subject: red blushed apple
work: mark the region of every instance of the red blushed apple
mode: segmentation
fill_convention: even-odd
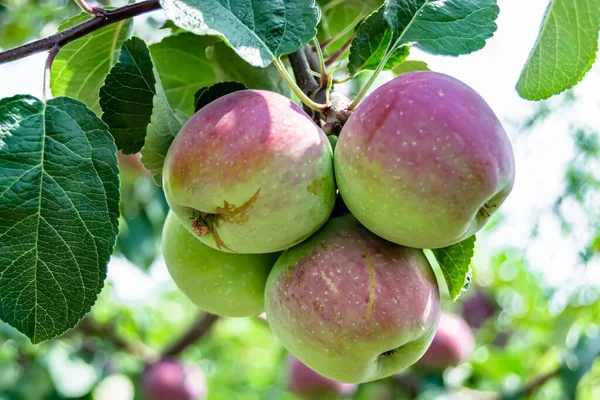
[[[145,399],[150,400],[202,400],[206,398],[207,390],[207,385],[205,376],[201,369],[195,364],[181,362],[177,359],[167,358],[149,366],[143,374],[142,382]]]
[[[239,253],[271,253],[291,247],[305,239],[317,230],[327,221],[335,202],[335,188],[331,147],[326,136],[304,111],[289,99],[275,92],[246,90],[229,94],[212,102],[193,115],[183,127],[173,142],[166,157],[163,172],[163,185],[168,203],[189,231],[197,235],[202,242],[218,250]]]
[[[322,229],[306,241],[282,253],[269,275],[265,293],[265,306],[269,324],[274,334],[291,353],[310,368],[329,379],[349,383],[358,383],[380,379],[394,374],[414,363],[421,357],[433,338],[440,314],[439,290],[432,269],[422,251],[397,245],[382,239],[368,231],[351,214],[330,219]]]
[[[510,141],[497,117],[481,96],[461,81],[440,73],[425,71],[404,74],[381,86],[360,104],[343,128],[336,146],[334,159],[337,184],[347,207],[364,226],[381,237],[401,245],[418,248],[440,248],[462,241],[480,230],[509,194],[513,186],[515,173],[514,156]]]
[[[329,379],[319,374],[308,367],[296,358],[291,356],[288,362],[288,388],[293,392],[302,398],[307,400],[326,399],[334,399],[349,395],[355,392],[357,388],[357,384],[352,384],[337,382]]]
[[[440,319],[437,331],[429,347],[417,364],[420,368],[442,370],[448,367],[455,366],[470,359],[475,349],[475,339],[468,324],[459,316],[455,314],[443,312]]]

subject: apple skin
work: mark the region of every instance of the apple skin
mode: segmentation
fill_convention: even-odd
[[[307,400],[334,399],[349,395],[355,392],[357,388],[357,384],[352,384],[337,382],[329,379],[319,374],[311,369],[296,358],[291,356],[288,362],[288,378],[287,382],[289,390],[303,399]]]
[[[173,358],[165,358],[149,366],[144,372],[142,379],[143,392],[146,400],[205,400],[207,393],[207,384],[205,376],[203,372],[197,365],[189,363],[184,363]]]
[[[257,315],[264,311],[264,291],[267,278],[270,271],[278,257],[278,253],[270,254],[235,254],[218,251],[206,245],[199,240],[183,226],[172,210],[167,216],[163,230],[162,242],[164,259],[171,277],[181,291],[193,302],[202,309],[218,315],[232,317],[244,317]]]
[[[448,367],[455,366],[470,359],[475,349],[475,339],[468,324],[458,315],[452,313],[442,312],[437,331],[429,347],[417,364],[421,369],[432,370],[442,370]]]
[[[199,110],[183,127],[173,142],[166,157],[163,172],[163,185],[168,203],[188,229],[199,236],[204,243],[218,250],[240,253],[269,253],[289,248],[307,238],[327,221],[335,202],[335,187],[331,146],[326,136],[304,111],[289,99],[274,92],[255,90],[245,90],[232,93],[218,99]]]
[[[440,307],[439,289],[431,267],[421,250],[411,249],[388,242],[369,232],[351,214],[330,219],[322,229],[306,241],[282,253],[269,276],[265,293],[265,306],[271,330],[288,351],[313,370],[332,380],[348,383],[358,383],[381,379],[394,374],[414,363],[422,356],[432,339],[439,319]]]
[[[460,242],[480,230],[509,194],[513,186],[515,173],[514,156],[510,141],[497,117],[481,96],[461,81],[446,75],[429,71],[404,74],[381,86],[360,104],[343,128],[336,146],[334,159],[337,183],[342,197],[353,215],[372,232],[394,243],[417,248],[441,248]]]

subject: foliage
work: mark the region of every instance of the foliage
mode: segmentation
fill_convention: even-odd
[[[395,75],[429,69],[423,61],[407,60],[412,47],[436,55],[458,56],[479,51],[494,34],[500,10],[495,0],[256,0],[252,2],[209,0],[160,0],[167,22],[162,15],[134,24],[130,17],[92,32],[62,47],[53,62],[48,84],[55,98],[47,100],[24,95],[0,100],[0,320],[0,400],[51,399],[107,399],[101,392],[117,380],[138,390],[144,367],[159,355],[193,324],[197,309],[170,284],[158,278],[162,288],[150,290],[146,303],[127,302],[118,292],[118,282],[105,282],[110,255],[128,258],[148,281],[165,274],[158,244],[168,207],[161,188],[163,160],[172,141],[193,111],[222,95],[244,88],[272,90],[308,104],[290,74],[289,55],[320,42],[331,72],[345,71],[360,100],[383,69]],[[413,368],[385,380],[361,385],[353,398],[436,398],[500,393],[504,398],[560,399],[565,398],[592,399],[600,397],[600,340],[600,288],[593,282],[568,291],[550,287],[528,265],[526,247],[482,249],[474,236],[451,247],[426,252],[438,264],[438,278],[447,282],[443,308],[459,312],[460,302],[469,299],[469,285],[482,289],[500,309],[476,331],[477,349],[471,361],[438,375]],[[286,388],[285,362],[288,356],[261,318],[221,319],[201,340],[188,346],[181,357],[200,365],[208,377],[209,399],[297,399]],[[600,0],[550,0],[534,46],[515,89],[527,100],[546,99],[577,85],[591,68],[597,55],[600,14]],[[578,250],[582,266],[595,265],[600,258],[600,221],[599,128],[575,125],[570,129],[575,153],[565,172],[563,189],[551,210],[561,222],[565,236],[574,233],[580,223],[569,216],[574,206],[586,215],[586,235]],[[0,4],[0,47],[6,49],[54,31],[62,31],[93,18],[65,0],[7,1]],[[524,131],[542,125],[553,113],[579,104],[571,91],[555,102],[539,103],[536,113],[523,124]],[[142,156],[143,167],[127,167],[122,154]],[[337,83],[321,74],[315,84],[336,89]],[[161,39],[153,43],[141,39],[149,29]]]

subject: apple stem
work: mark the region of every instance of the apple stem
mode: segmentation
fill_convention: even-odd
[[[320,112],[326,109],[328,107],[324,104],[320,104],[313,101],[300,89],[294,80],[289,74],[282,62],[278,57],[272,61],[274,65],[284,80],[288,85],[297,97],[301,100],[304,105],[313,110]]]
[[[391,41],[387,49],[385,57],[381,61],[372,75],[369,80],[361,90],[356,97],[349,106],[348,110],[354,110],[358,106],[369,90],[374,83],[378,76],[385,66],[391,55],[390,49],[391,45]]]
[[[85,0],[75,0],[75,1],[83,11],[92,15],[99,16],[105,16],[106,12],[104,9],[90,6]]]
[[[50,85],[50,77],[52,65],[54,60],[59,53],[60,47],[56,44],[50,51],[45,65],[43,83],[43,90],[42,99],[44,103],[52,97]]]
[[[325,88],[329,86],[329,77],[326,66],[322,51],[317,38],[312,39],[315,46],[315,50],[318,58],[320,71],[321,84],[321,88]]]

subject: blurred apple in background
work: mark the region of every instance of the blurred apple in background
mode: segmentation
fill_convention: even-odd
[[[470,328],[466,321],[459,316],[452,313],[442,312],[437,331],[429,347],[421,359],[417,362],[417,366],[424,369],[435,370],[442,370],[448,367],[455,366],[470,359],[475,349],[475,340]]]
[[[196,364],[188,363],[172,358],[165,358],[149,366],[144,373],[142,379],[143,390],[146,400],[205,400],[207,393],[207,384],[205,376],[202,370]]]
[[[306,400],[322,400],[342,398],[355,392],[357,388],[357,384],[351,384],[343,383],[331,380],[319,374],[311,369],[291,355],[288,364],[288,386],[289,390]]]

